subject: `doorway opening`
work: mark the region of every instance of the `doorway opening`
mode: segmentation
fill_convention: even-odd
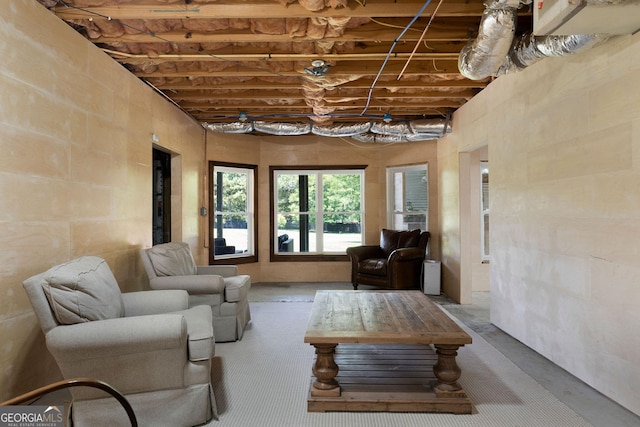
[[[152,218],[153,230],[152,234],[153,245],[170,242],[171,240],[171,154],[153,147],[153,214]]]

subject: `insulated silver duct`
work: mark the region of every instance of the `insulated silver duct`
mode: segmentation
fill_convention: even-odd
[[[229,123],[202,123],[203,127],[214,132],[223,133],[244,133],[259,132],[272,135],[288,136],[293,135],[302,135],[310,133],[321,136],[330,137],[351,137],[362,142],[376,142],[385,143],[423,141],[438,139],[451,132],[451,122],[447,119],[424,119],[408,122],[388,122],[335,123],[330,125],[323,125],[299,122],[295,123],[280,122],[248,121]]]
[[[260,132],[273,135],[302,135],[310,133],[311,129],[311,123],[282,123],[258,121],[254,121],[253,124],[254,130]]]
[[[596,45],[607,40],[610,36],[601,34],[589,35],[561,35],[535,36],[532,34],[526,34],[516,41],[512,49],[507,56],[505,61],[496,74],[496,76],[516,72],[521,70],[535,63],[544,58],[549,57],[563,56],[569,54],[573,54],[583,50],[591,48]]]
[[[371,127],[371,122],[364,122],[362,123],[344,123],[328,125],[322,125],[314,124],[311,129],[311,132],[316,135],[331,137],[348,137],[364,133],[369,131]]]
[[[516,21],[516,9],[523,4],[529,4],[532,0],[492,0],[486,3],[477,38],[465,46],[462,50],[459,57],[459,71],[466,77],[473,80],[480,80],[490,76],[496,77],[505,74],[519,71],[546,57],[562,56],[576,53],[582,50],[590,48],[608,39],[608,35],[599,34],[591,35],[564,35],[534,36],[530,34],[524,35],[513,44]],[[605,6],[616,4],[623,4],[639,0],[585,0],[588,4]]]
[[[356,140],[361,142],[372,143],[394,143],[407,142],[406,138],[401,135],[385,135],[368,132],[363,134],[353,136],[352,138]]]
[[[408,123],[404,122],[389,123],[385,122],[374,122],[371,126],[371,132],[376,134],[387,135],[403,135],[411,132],[411,130]]]
[[[476,39],[470,42],[461,50],[458,61],[458,67],[461,74],[472,80],[480,80],[495,74],[503,63],[513,41],[517,20],[517,8],[520,4],[519,0],[511,1],[490,0],[485,3],[485,7]]]
[[[411,121],[409,124],[411,129],[413,133],[425,133],[438,134],[443,137],[446,134],[451,133],[452,129],[450,119],[446,118],[447,119],[428,119]]]
[[[405,135],[395,134],[385,135],[368,132],[363,134],[355,135],[352,138],[361,142],[372,143],[392,143],[415,142],[421,141],[436,140],[443,136],[438,133],[428,133],[416,134],[410,133]]]
[[[440,138],[443,137],[443,134],[437,133],[412,133],[410,134],[404,135],[404,137],[407,141],[412,142],[432,140],[435,140]]]
[[[235,122],[231,123],[203,123],[202,126],[214,132],[223,133],[238,134],[245,133],[249,133],[253,131],[253,126],[251,122]]]

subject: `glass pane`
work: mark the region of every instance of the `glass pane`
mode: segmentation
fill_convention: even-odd
[[[277,178],[277,189],[278,211],[283,213],[290,212],[299,212],[299,202],[300,198],[298,180],[298,175],[279,175]]]
[[[247,212],[247,196],[248,192],[247,183],[247,174],[242,173],[216,172],[216,180],[214,184],[214,191],[216,195],[215,207],[217,212]]]
[[[344,253],[348,247],[362,245],[361,222],[361,214],[352,214],[345,217],[346,221],[339,223],[329,221],[332,215],[325,215],[323,239],[324,252],[340,253]]]
[[[326,174],[322,176],[323,188],[323,207],[325,212],[360,212],[360,176],[353,174]]]
[[[426,212],[428,207],[427,190],[428,189],[427,182],[426,170],[418,170],[414,171],[407,171],[405,175],[405,198],[406,202],[405,209],[407,211],[419,211]]]
[[[316,252],[316,219],[315,215],[301,214],[280,214],[278,218],[277,230],[278,242],[278,251],[291,252]],[[285,249],[280,244],[281,240],[288,242]],[[286,235],[286,238],[281,236]]]
[[[219,255],[240,254],[248,252],[249,242],[249,236],[247,224],[247,215],[216,215],[214,221],[214,228],[212,232],[214,236],[214,254]]]
[[[417,229],[426,230],[426,215],[422,213],[416,213],[414,214],[408,214],[404,215],[404,223],[405,225],[404,229],[411,230]]]
[[[481,206],[483,210],[489,209],[489,177],[488,162],[481,162],[481,188],[482,192],[481,197]]]
[[[316,177],[313,175],[283,174],[277,176],[277,190],[278,212],[285,213],[314,211],[316,204]],[[306,194],[303,201],[300,198]]]

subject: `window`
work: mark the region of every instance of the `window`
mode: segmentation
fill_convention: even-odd
[[[346,257],[346,247],[361,245],[363,241],[364,219],[364,166],[349,167],[341,166],[336,168],[322,167],[308,167],[298,168],[270,167],[272,215],[271,219],[272,245],[272,261],[342,260]]]
[[[240,263],[253,262],[257,261],[257,251],[255,246],[257,241],[255,219],[257,215],[256,208],[257,204],[255,191],[256,183],[255,165],[246,165],[215,162],[210,162],[209,172],[210,180],[209,186],[210,202],[210,229],[209,238],[210,242],[209,251],[210,264],[229,263],[229,262]]]
[[[407,166],[387,168],[387,224],[388,228],[399,230],[408,230],[419,229],[423,231],[428,231],[428,168],[426,164]]]
[[[482,161],[480,164],[480,186],[481,184],[480,193],[481,194],[480,201],[481,204],[480,209],[481,218],[480,220],[481,228],[480,232],[482,253],[481,252],[482,262],[489,262],[490,258],[489,233],[489,161]]]

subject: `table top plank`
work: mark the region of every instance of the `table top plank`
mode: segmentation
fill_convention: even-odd
[[[449,344],[462,345],[471,343],[471,337],[422,292],[417,291],[328,291],[323,290],[316,293],[304,341],[312,344],[357,343],[384,344],[388,343],[407,344]]]

